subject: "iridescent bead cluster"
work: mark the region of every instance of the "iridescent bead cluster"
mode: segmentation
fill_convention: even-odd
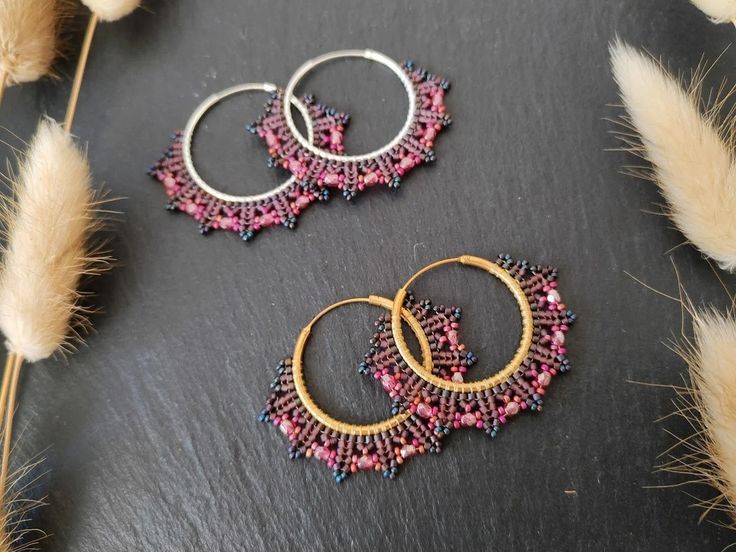
[[[520,365],[505,381],[478,392],[457,392],[439,388],[408,368],[395,343],[390,316],[384,315],[375,322],[376,330],[370,340],[370,348],[358,366],[358,372],[379,383],[392,400],[392,415],[407,414],[406,419],[399,425],[385,432],[363,435],[345,433],[325,426],[304,406],[294,386],[291,359],[280,360],[271,389],[271,395],[258,419],[280,429],[289,442],[290,458],[314,457],[326,463],[338,483],[357,471],[378,471],[388,478],[395,478],[399,468],[408,458],[430,452],[441,452],[444,437],[456,429],[475,428],[494,438],[510,420],[524,412],[540,412],[552,379],[571,369],[567,353],[567,334],[577,317],[564,303],[558,287],[557,269],[514,260],[508,255],[499,255],[496,262],[518,282],[531,309],[533,322],[533,337]],[[433,364],[432,373],[445,381],[461,384],[479,359],[466,348],[460,337],[460,308],[433,304],[428,300],[418,301],[408,293],[405,306],[419,323],[429,343]]]

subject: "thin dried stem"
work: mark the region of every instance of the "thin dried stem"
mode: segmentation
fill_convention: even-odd
[[[12,438],[13,421],[14,417],[20,372],[23,362],[23,358],[19,355],[15,355],[13,364],[7,403],[5,421],[4,437],[2,453],[2,461],[0,469],[0,497],[5,497],[7,486],[8,475]]]
[[[2,103],[5,91],[7,85],[8,77],[7,73],[3,71],[0,71],[0,106]]]
[[[2,385],[0,388],[0,427],[2,427],[2,422],[4,418],[12,373],[16,355],[14,352],[10,352],[7,356],[2,381]]]
[[[89,20],[84,39],[77,66],[65,117],[64,128],[70,134],[76,110],[83,79],[94,35],[99,19],[97,15],[92,13]]]

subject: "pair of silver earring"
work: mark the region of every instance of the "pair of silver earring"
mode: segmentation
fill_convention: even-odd
[[[165,155],[148,172],[163,185],[169,200],[168,210],[186,212],[197,221],[202,235],[218,229],[237,233],[244,241],[249,241],[262,229],[274,226],[295,227],[298,216],[313,203],[327,200],[335,189],[350,201],[364,190],[373,187],[398,188],[404,176],[414,167],[435,160],[434,143],[440,131],[452,123],[445,107],[445,95],[449,87],[448,81],[408,62],[400,64],[384,54],[371,50],[340,50],[309,60],[296,70],[284,89],[270,83],[246,83],[226,89],[209,97],[197,107],[190,117],[183,131],[176,132]],[[398,77],[407,93],[409,108],[402,128],[392,140],[377,150],[362,155],[349,155],[344,151],[343,136],[350,118],[347,114],[317,103],[311,95],[300,100],[295,95],[296,88],[307,74],[324,63],[343,58],[361,58],[384,65]],[[235,195],[224,193],[203,179],[195,167],[192,155],[192,138],[201,119],[213,106],[232,95],[258,91],[270,93],[265,113],[248,129],[264,141],[273,165],[281,166],[292,175],[285,182],[266,192],[254,195]],[[298,130],[290,106],[295,107],[306,123],[307,137]]]

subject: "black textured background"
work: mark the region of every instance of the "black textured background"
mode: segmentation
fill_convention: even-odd
[[[52,535],[43,548],[50,551],[358,550],[663,551],[719,550],[735,537],[710,524],[697,525],[697,513],[681,490],[645,488],[680,481],[651,471],[657,456],[673,442],[653,420],[671,411],[671,393],[626,382],[678,383],[684,365],[661,343],[679,332],[680,308],[627,278],[626,270],[667,292],[677,289],[668,252],[684,240],[663,218],[646,213],[660,200],[653,186],[618,174],[634,158],[604,150],[616,145],[605,117],[616,115],[617,92],[608,71],[607,42],[616,34],[667,59],[676,70],[688,70],[702,55],[714,60],[736,36],[733,26],[713,26],[685,0],[345,1],[149,0],[146,10],[98,30],[74,129],[87,148],[96,179],[119,197],[124,214],[113,245],[123,265],[97,285],[102,313],[87,347],[64,362],[47,361],[26,370],[22,383],[18,461],[44,451],[47,471],[36,492],[49,494],[50,505],[38,514],[37,524]],[[327,469],[314,461],[288,461],[283,436],[256,421],[277,361],[289,353],[300,328],[322,307],[338,299],[371,293],[389,295],[416,269],[436,259],[466,253],[493,256],[500,252],[560,267],[562,293],[580,318],[569,339],[573,372],[554,381],[543,414],[520,416],[494,443],[475,432],[454,433],[442,455],[412,460],[394,483],[364,473],[337,487]],[[351,206],[339,198],[308,210],[295,233],[275,228],[246,246],[231,234],[201,238],[191,218],[165,212],[163,190],[144,173],[199,102],[211,93],[235,83],[267,80],[282,84],[305,59],[334,49],[372,47],[400,60],[410,58],[453,81],[447,102],[455,123],[437,142],[437,164],[414,171],[398,193],[374,190]],[[314,394],[334,413],[352,420],[379,419],[389,401],[355,371],[379,312],[353,306],[334,314],[318,327],[306,360]],[[303,86],[321,100],[354,115],[346,143],[355,152],[380,145],[399,128],[406,104],[402,89],[386,70],[365,63],[345,62],[322,67]],[[519,316],[501,287],[482,274],[457,268],[441,270],[422,281],[417,294],[464,307],[464,341],[481,358],[478,370],[488,373],[514,350]],[[204,174],[230,192],[268,190],[283,176],[266,168],[260,143],[242,128],[259,114],[265,95],[230,100],[207,118],[194,147]],[[62,118],[69,80],[10,89],[0,111],[4,140],[28,139],[41,112]],[[726,306],[726,296],[707,264],[687,245],[672,254],[693,300]],[[713,81],[736,76],[732,49],[713,70]]]

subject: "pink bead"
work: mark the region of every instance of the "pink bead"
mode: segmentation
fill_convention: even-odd
[[[432,409],[427,403],[421,402],[416,407],[416,413],[420,416],[424,418],[430,418],[432,415]]]
[[[327,447],[319,446],[314,450],[314,457],[325,461],[330,460],[331,456],[330,451]]]
[[[377,174],[375,172],[371,172],[364,176],[363,182],[367,185],[370,186],[377,183],[379,178]]]
[[[476,417],[471,413],[467,413],[462,416],[461,421],[462,425],[469,427],[475,425],[476,421]]]
[[[326,185],[331,186],[337,185],[339,182],[339,178],[337,174],[333,173],[326,175],[323,180]]]
[[[307,206],[310,202],[309,198],[305,196],[301,196],[297,197],[295,202],[297,207],[301,209],[302,209]]]
[[[548,386],[551,382],[552,376],[549,372],[542,372],[538,377],[537,379],[540,385],[544,387]]]
[[[278,426],[280,431],[285,435],[289,436],[293,432],[294,426],[292,422],[288,420],[284,419]]]
[[[358,459],[357,464],[357,468],[361,470],[371,470],[374,466],[374,462],[372,458],[368,456],[363,456]]]
[[[401,453],[402,458],[408,458],[416,454],[416,448],[413,444],[408,444],[403,446],[400,450],[400,455]]]
[[[519,406],[516,402],[512,401],[506,405],[505,410],[506,415],[511,416],[512,416],[516,415],[519,411]]]
[[[272,131],[268,131],[265,135],[265,140],[267,144],[269,147],[273,147],[277,145],[278,141],[276,136]]]
[[[297,174],[301,172],[302,170],[302,166],[300,162],[294,159],[292,159],[289,163],[288,168],[289,166],[289,171],[293,174]]]

